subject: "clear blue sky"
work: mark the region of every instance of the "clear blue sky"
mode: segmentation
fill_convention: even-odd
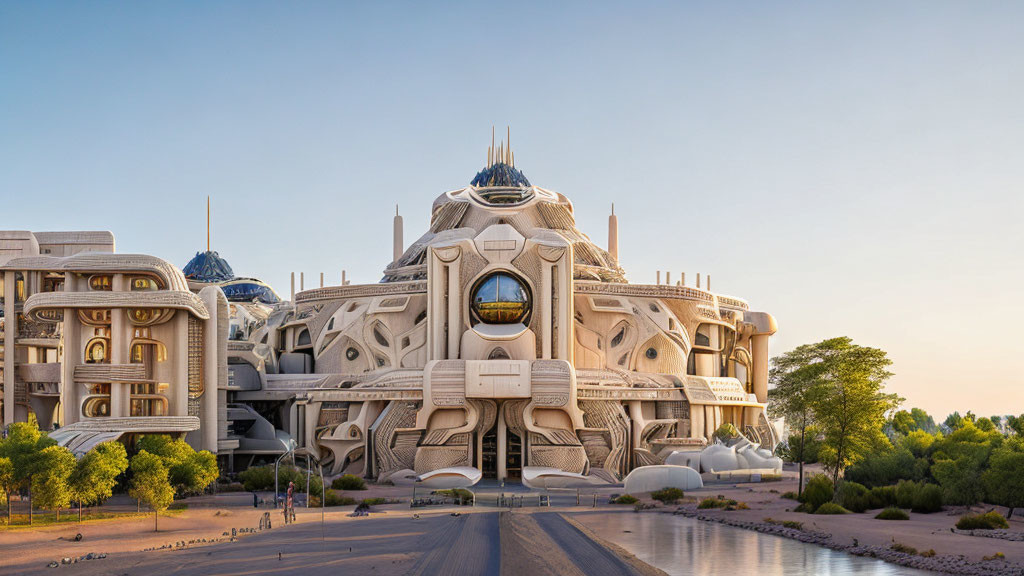
[[[780,321],[773,353],[839,334],[888,351],[895,362],[892,389],[941,418],[954,408],[985,414],[1024,413],[1021,336],[1024,231],[1020,225],[1024,176],[1024,4],[991,2],[711,3],[439,4],[262,3],[250,2],[0,3],[0,229],[110,229],[121,252],[153,253],[182,267],[205,243],[205,197],[214,196],[213,245],[240,274],[261,277],[287,295],[289,271],[305,271],[309,286],[322,270],[336,283],[343,267],[355,282],[376,282],[389,258],[392,205],[401,204],[409,242],[427,227],[431,200],[439,193],[466,185],[483,163],[492,125],[511,125],[516,161],[533,183],[570,196],[581,228],[603,245],[610,203],[620,216],[621,258],[632,282],[653,282],[656,269],[711,274],[715,290],[743,297]]]

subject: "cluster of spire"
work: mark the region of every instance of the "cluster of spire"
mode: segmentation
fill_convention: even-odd
[[[496,164],[505,164],[514,167],[514,154],[511,149],[510,142],[510,129],[507,125],[507,137],[506,141],[502,141],[499,146],[495,149],[495,135],[494,128],[492,125],[492,142],[488,149],[486,168],[490,168]]]

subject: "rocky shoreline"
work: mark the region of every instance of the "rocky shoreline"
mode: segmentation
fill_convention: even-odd
[[[775,535],[856,555],[876,558],[898,565],[940,573],[971,576],[1024,576],[1024,565],[1008,562],[1000,558],[994,558],[989,560],[973,561],[963,556],[944,555],[924,556],[880,546],[866,546],[840,543],[833,540],[831,534],[820,532],[786,527],[780,524],[733,519],[721,514],[709,514],[693,508],[680,508],[671,513],[702,521],[719,523],[734,527]],[[967,534],[973,531],[960,531]]]

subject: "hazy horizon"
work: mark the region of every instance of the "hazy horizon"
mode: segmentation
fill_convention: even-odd
[[[117,251],[155,254],[180,267],[205,246],[205,196],[213,197],[212,245],[240,275],[260,277],[287,298],[290,272],[306,272],[306,286],[338,282],[343,268],[353,283],[376,282],[390,259],[393,205],[400,204],[407,246],[427,229],[431,202],[440,193],[465,186],[484,163],[491,127],[511,126],[516,162],[533,184],[563,193],[573,201],[578,227],[603,247],[611,202],[620,221],[620,259],[630,282],[653,283],[656,269],[712,277],[714,291],[741,297],[779,320],[772,355],[836,335],[885,350],[894,361],[889,388],[940,420],[954,410],[982,415],[1024,413],[1024,377],[1007,366],[1022,346],[990,325],[1002,316],[1010,327],[1024,320],[1021,226],[1024,126],[1023,5],[931,2],[820,4],[528,4],[481,6],[214,3],[0,4],[0,185],[5,205],[0,229],[56,230],[107,229],[115,233]]]

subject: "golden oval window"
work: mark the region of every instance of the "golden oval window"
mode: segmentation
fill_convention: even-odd
[[[112,277],[108,275],[94,275],[89,278],[89,285],[91,290],[108,291],[112,291]]]
[[[148,277],[132,277],[130,283],[130,289],[133,291],[149,291],[158,290],[159,288],[155,280]]]

